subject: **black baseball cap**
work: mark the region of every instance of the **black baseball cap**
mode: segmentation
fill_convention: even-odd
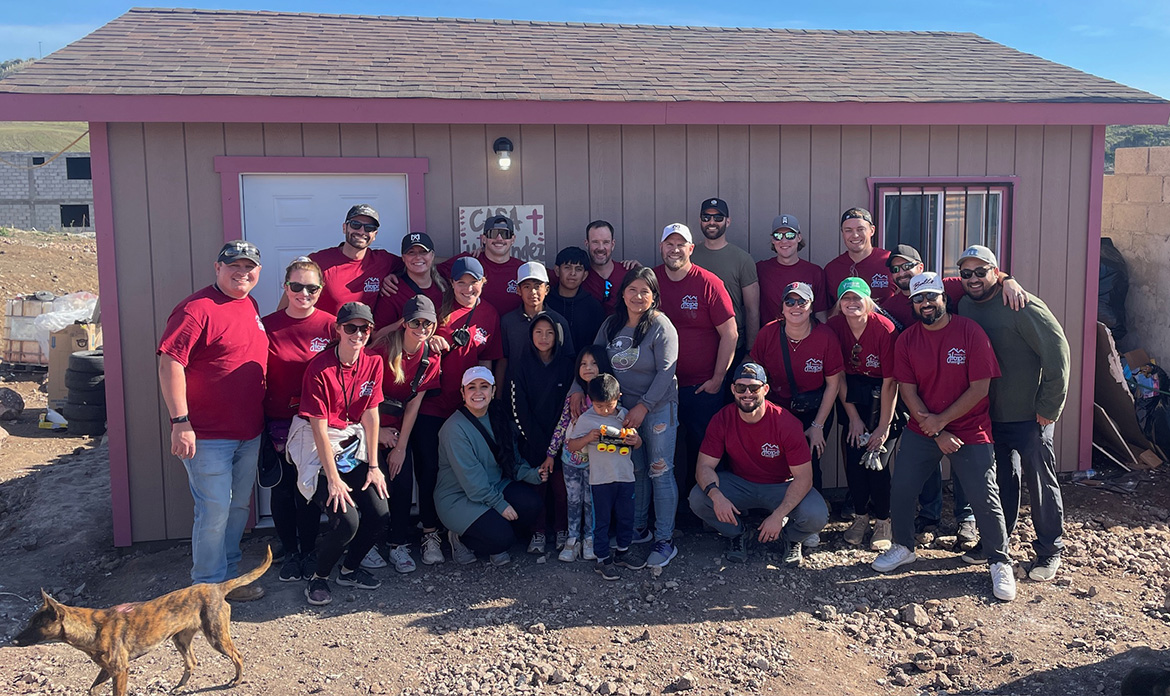
[[[848,209],[842,214],[841,221],[842,225],[847,219],[861,219],[866,221],[872,225],[874,221],[872,214],[866,209],[859,207],[853,207]]]
[[[891,264],[894,257],[901,257],[919,264],[923,263],[919,252],[912,246],[904,244],[899,244],[892,250],[889,258]]]
[[[485,233],[490,230],[499,229],[506,229],[510,232],[514,233],[514,226],[513,222],[509,217],[500,215],[487,218],[485,221],[483,230]]]
[[[700,214],[702,214],[708,209],[713,208],[725,216],[729,216],[729,211],[728,204],[723,199],[717,198],[710,198],[703,201],[700,207]]]
[[[738,367],[735,371],[733,381],[744,379],[754,380],[762,383],[767,384],[767,374],[765,368],[760,364],[753,362],[745,362]]]
[[[337,324],[343,324],[356,319],[362,319],[373,325],[374,321],[370,307],[363,303],[359,302],[348,302],[341,306],[336,316]]]
[[[433,303],[431,299],[422,293],[416,295],[406,302],[403,311],[403,321],[409,321],[418,318],[426,319],[433,323],[437,323],[437,314]]]
[[[226,243],[221,249],[217,258],[217,262],[228,264],[240,259],[245,259],[250,260],[256,264],[261,265],[260,253],[257,247],[253,244],[245,240],[236,240]]]
[[[347,213],[345,218],[347,221],[357,216],[366,216],[372,218],[376,224],[380,225],[380,220],[377,211],[371,206],[367,204],[358,204],[351,207]]]
[[[434,250],[433,242],[427,233],[423,232],[412,232],[407,234],[402,238],[401,247],[401,253],[405,254],[408,250],[414,246],[419,246],[423,247],[425,251],[429,252]]]

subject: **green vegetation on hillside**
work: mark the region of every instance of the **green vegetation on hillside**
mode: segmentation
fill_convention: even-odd
[[[0,152],[59,152],[88,129],[88,124],[71,122],[0,122]],[[90,147],[88,135],[69,148],[69,152],[88,152]]]
[[[1112,173],[1114,168],[1114,153],[1117,148],[1166,146],[1170,145],[1170,126],[1161,126],[1139,125],[1137,126],[1109,126],[1106,130],[1105,165],[1105,173]]]
[[[15,59],[0,61],[0,80],[9,75],[33,63],[35,59],[30,58],[28,59]]]

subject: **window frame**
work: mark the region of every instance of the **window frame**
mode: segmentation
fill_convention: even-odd
[[[66,169],[66,179],[78,181],[92,181],[92,160],[90,156],[65,157]],[[74,172],[75,169],[82,166],[79,164],[73,164],[82,160],[85,161],[85,172]],[[84,173],[87,176],[80,176]]]
[[[62,229],[90,228],[93,226],[92,221],[92,207],[87,203],[79,204],[59,204],[59,211]],[[86,211],[81,220],[83,224],[77,225],[66,225],[66,220],[67,210],[75,210],[84,207]]]

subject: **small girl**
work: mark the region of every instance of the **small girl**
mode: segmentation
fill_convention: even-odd
[[[593,505],[590,484],[587,452],[570,452],[568,448],[561,450],[572,422],[569,398],[566,398],[561,417],[548,447],[543,469],[551,470],[559,449],[567,498],[568,524],[568,538],[558,558],[562,561],[573,562],[579,557],[585,560],[596,560],[593,547]],[[587,395],[589,381],[601,374],[614,374],[604,346],[587,346],[580,351],[577,357],[575,372],[577,382]],[[592,404],[586,395],[585,410],[591,409]]]

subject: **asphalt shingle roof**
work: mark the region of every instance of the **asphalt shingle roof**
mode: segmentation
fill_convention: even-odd
[[[58,94],[225,95],[372,98],[418,98],[558,101],[707,102],[1069,102],[1158,103],[1159,97],[997,44],[971,33],[835,31],[566,23],[166,9],[133,9],[87,36],[1,81],[0,92]]]

